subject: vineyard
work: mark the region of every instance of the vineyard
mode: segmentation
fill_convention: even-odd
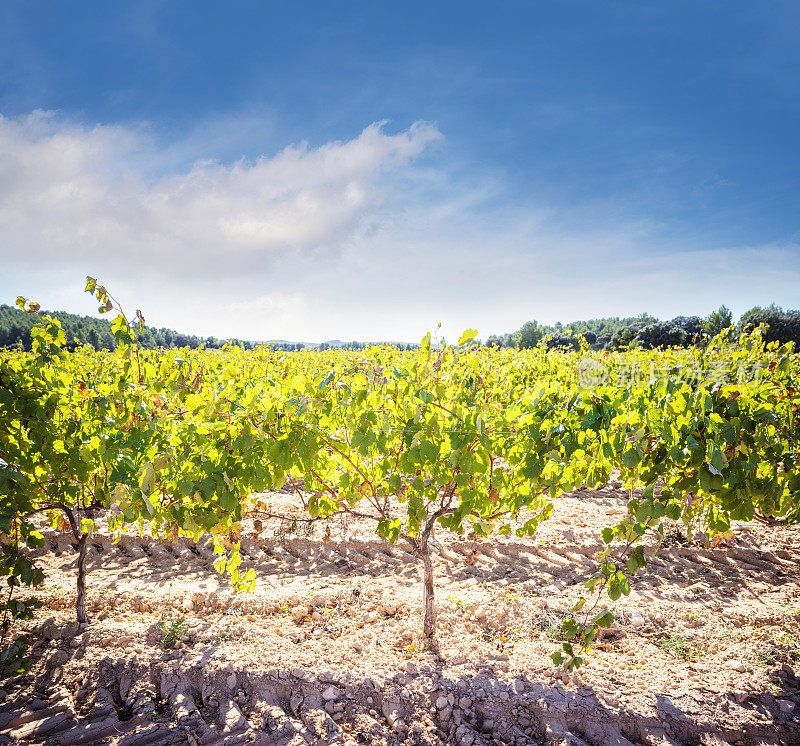
[[[86,285],[105,311],[114,311],[115,353],[81,347],[68,351],[58,321],[45,317],[33,331],[32,352],[0,352],[0,569],[6,577],[2,664],[15,692],[42,666],[41,635],[64,648],[97,635],[104,621],[122,613],[114,628],[123,640],[139,627],[173,658],[210,639],[236,648],[239,659],[260,643],[229,620],[243,619],[279,641],[260,660],[284,716],[266,717],[246,686],[239,702],[236,671],[225,703],[204,694],[202,681],[160,682],[154,699],[188,732],[204,709],[231,742],[286,743],[304,733],[318,742],[346,742],[345,723],[364,741],[491,743],[699,743],[696,718],[678,734],[679,716],[657,710],[640,732],[620,714],[618,725],[592,733],[608,712],[574,685],[584,681],[601,693],[617,646],[635,627],[668,666],[702,666],[699,638],[676,631],[670,613],[756,624],[776,627],[769,652],[778,677],[760,679],[749,664],[734,660],[769,703],[770,723],[750,718],[743,743],[786,743],[796,723],[800,542],[793,524],[800,523],[800,358],[790,345],[765,344],[761,328],[734,340],[721,335],[702,347],[604,352],[547,349],[515,350],[481,347],[470,330],[452,344],[430,333],[413,352],[391,347],[319,351],[146,349],[136,343],[140,313],[131,321],[91,277]],[[411,727],[405,700],[327,671],[318,692],[307,678],[316,658],[341,669],[377,648],[368,628],[388,627],[394,656],[405,662],[399,689],[433,702],[430,729]],[[518,673],[494,699],[495,715],[481,714],[476,685],[457,699],[430,678],[443,668],[473,665]],[[118,721],[137,720],[118,666],[105,672]],[[381,731],[380,738],[340,704],[349,685]],[[646,590],[661,594],[668,606],[643,612],[629,601]],[[526,693],[546,705],[520,716],[508,698]],[[40,624],[43,605],[72,629],[71,637]],[[720,698],[716,718],[741,739],[744,720],[734,722]],[[82,680],[73,690],[72,727],[90,691]],[[566,697],[575,717],[553,716],[553,690]],[[286,676],[307,687],[308,707],[294,701]],[[203,616],[225,615],[231,641]],[[478,645],[459,644],[459,636],[476,633]],[[738,641],[755,655],[766,654],[744,637]],[[317,653],[306,660],[296,651],[308,643]],[[36,314],[38,306],[20,298],[19,307]],[[149,742],[133,728],[128,743]],[[687,579],[707,585],[683,593]],[[168,742],[157,724],[153,743]]]

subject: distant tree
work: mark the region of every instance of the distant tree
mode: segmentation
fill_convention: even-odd
[[[710,314],[705,320],[703,326],[706,333],[709,337],[713,337],[727,329],[732,328],[732,316],[731,311],[723,304],[720,308]]]
[[[545,344],[547,349],[572,350],[580,349],[580,343],[578,338],[562,332],[556,332],[556,333],[549,335],[545,338]]]
[[[739,322],[739,331],[748,331],[762,324],[769,324],[765,337],[766,342],[776,341],[781,343],[794,342],[796,350],[800,348],[800,310],[789,310],[785,311],[780,307],[772,304],[765,308],[757,306],[744,313]]]
[[[489,347],[500,348],[504,346],[502,337],[495,335],[490,335],[485,342],[485,346]]]
[[[670,323],[681,329],[686,337],[685,342],[686,345],[697,345],[702,342],[704,334],[704,320],[697,316],[679,316],[672,319]]]
[[[611,334],[599,334],[595,343],[590,344],[590,349],[597,351],[610,348]]]
[[[616,330],[607,344],[610,349],[619,350],[628,347],[634,340],[639,331],[647,326],[646,321],[635,321],[629,325]]]
[[[684,332],[676,325],[670,322],[657,322],[655,323],[646,325],[638,330],[634,339],[634,346],[646,349],[664,348],[678,346],[683,346],[686,337]]]
[[[543,338],[545,333],[543,329],[536,320],[532,320],[525,323],[517,333],[517,341],[520,348],[525,349],[536,347]]]

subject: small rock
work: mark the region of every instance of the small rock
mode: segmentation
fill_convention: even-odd
[[[465,710],[469,710],[472,704],[472,700],[468,697],[461,697],[458,702],[459,706],[460,707]]]
[[[363,620],[365,624],[369,624],[377,622],[380,617],[376,612],[369,612],[364,616]]]
[[[54,617],[50,617],[44,622],[41,628],[41,633],[44,638],[51,640],[58,640],[61,636],[61,631]]]
[[[247,727],[247,722],[238,707],[233,701],[229,701],[226,706],[222,707],[221,713],[223,720],[223,733],[228,733],[242,729]]]
[[[796,708],[796,704],[788,700],[778,700],[779,709],[786,714],[790,714],[794,712]]]
[[[226,682],[229,690],[232,691],[236,688],[237,678],[235,674],[231,673],[227,678]]]
[[[642,614],[638,612],[633,612],[630,617],[630,624],[634,627],[642,627],[645,623],[645,619]]]
[[[329,686],[322,694],[323,700],[328,701],[332,701],[336,699],[338,695],[336,690],[333,686]]]
[[[455,666],[464,664],[467,660],[466,656],[458,654],[450,657],[446,659],[447,666]]]
[[[292,616],[295,623],[300,624],[308,617],[309,613],[308,607],[301,605],[294,608]]]
[[[409,660],[406,664],[406,669],[410,675],[417,675],[420,671],[414,662]]]
[[[441,694],[437,699],[435,705],[438,710],[442,710],[448,706],[448,701],[446,697]]]
[[[742,661],[738,660],[728,660],[728,666],[731,670],[744,673],[747,669],[745,665]]]
[[[743,704],[747,700],[748,696],[746,692],[742,691],[733,691],[732,694],[737,703]]]
[[[48,661],[48,666],[53,667],[62,666],[68,662],[69,656],[66,652],[61,650],[56,650],[50,657]]]
[[[388,701],[385,701],[382,705],[381,709],[383,714],[390,726],[394,727],[400,717],[399,712],[395,705]]]

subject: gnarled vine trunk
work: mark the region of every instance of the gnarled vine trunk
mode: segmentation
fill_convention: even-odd
[[[78,544],[77,583],[76,610],[76,615],[78,623],[82,625],[87,624],[85,579],[86,575],[87,541],[89,537],[89,533],[80,531],[73,508],[62,506],[62,510],[66,515],[70,525],[71,530]]]
[[[85,581],[87,549],[86,544],[88,537],[88,533],[83,533],[78,540],[77,590],[76,605],[76,610],[77,620],[79,624],[87,624],[85,604]]]
[[[428,641],[432,640],[435,634],[436,622],[436,616],[435,601],[433,579],[433,571],[430,547],[426,539],[421,547],[421,551],[424,569],[423,589],[423,636]]]

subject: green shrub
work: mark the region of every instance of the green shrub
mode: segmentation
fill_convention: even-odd
[[[765,308],[756,306],[745,313],[741,318],[739,324],[740,331],[749,331],[761,324],[769,324],[765,339],[768,342],[776,341],[782,344],[793,341],[796,349],[800,349],[800,311],[794,310],[785,310],[773,304]]]
[[[640,329],[636,334],[634,341],[635,346],[647,349],[663,349],[668,347],[683,346],[686,339],[685,333],[677,326],[670,322],[657,322],[648,325]]]

